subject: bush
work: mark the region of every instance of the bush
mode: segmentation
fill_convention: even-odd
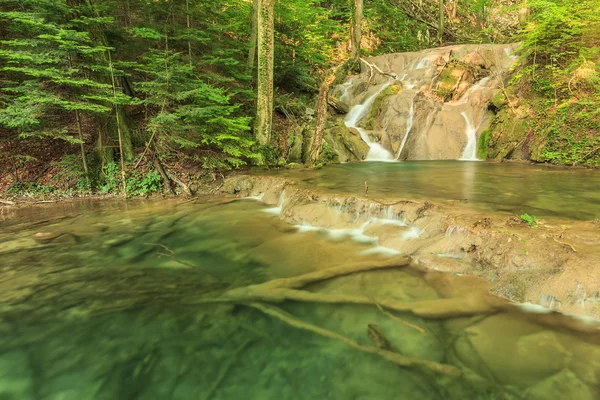
[[[521,220],[529,225],[530,228],[534,228],[537,227],[538,224],[537,219],[534,215],[530,215],[526,213],[521,215]]]

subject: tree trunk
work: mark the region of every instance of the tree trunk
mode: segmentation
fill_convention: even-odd
[[[332,69],[326,77],[320,86],[315,131],[313,137],[311,147],[308,156],[308,161],[311,166],[317,164],[322,148],[323,135],[327,116],[327,109],[329,88],[335,80],[336,72],[343,64],[341,64]]]
[[[361,29],[363,14],[363,0],[355,0],[354,13],[353,21],[351,27],[351,57],[354,62],[358,62],[360,57],[361,37]]]
[[[525,25],[527,22],[529,14],[529,8],[525,6],[527,5],[525,4],[523,4],[521,8],[519,10],[519,22],[521,25]]]
[[[121,172],[122,182],[124,197],[127,197],[126,176],[125,170],[124,151],[122,136],[120,116],[119,109],[117,102],[117,97],[116,84],[113,66],[111,54],[109,49],[108,56],[110,72],[112,82],[114,101],[115,99],[115,105],[114,103],[116,121],[118,137],[120,154]]]
[[[439,0],[439,22],[437,40],[438,38],[438,43],[441,45],[443,41],[443,35],[445,27],[444,28],[445,21],[445,17],[444,0]]]
[[[261,145],[265,145],[269,143],[272,129],[273,99],[273,79],[274,57],[274,0],[260,0],[259,3],[257,23],[258,31],[257,39],[258,47],[257,99],[257,110],[254,130],[257,142]]]
[[[190,11],[189,0],[186,0],[186,23],[187,31],[188,35],[189,35],[191,27],[191,20]],[[192,47],[191,42],[188,37],[187,45],[188,43],[188,52],[189,64],[191,68],[193,66],[192,59]]]
[[[79,139],[81,143],[80,142],[80,147],[82,159],[82,163],[85,174],[86,181],[89,187],[90,183],[89,171],[86,154],[85,149],[85,145],[81,121],[79,110],[75,110],[75,114]]]
[[[256,51],[258,31],[258,10],[260,6],[260,0],[253,0],[252,5],[251,24],[251,28],[250,47],[247,61],[247,65],[251,68],[253,68],[255,63],[256,57]]]

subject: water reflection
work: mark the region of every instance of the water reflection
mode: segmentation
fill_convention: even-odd
[[[282,170],[271,173],[295,178],[307,185],[315,185],[333,191],[357,194],[364,193],[364,182],[368,181],[370,194],[382,197],[409,198],[448,202],[461,202],[464,206],[513,214],[527,213],[546,218],[564,218],[586,220],[600,218],[600,195],[596,189],[600,184],[600,172],[593,170],[532,166],[510,163],[467,162],[455,161],[407,161],[394,163],[379,163],[367,162],[328,166],[317,170]]]

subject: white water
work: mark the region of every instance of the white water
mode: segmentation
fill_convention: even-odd
[[[362,103],[357,105],[352,108],[346,117],[344,122],[347,127],[356,129],[359,133],[363,141],[367,143],[370,148],[365,161],[394,161],[392,155],[382,146],[379,143],[371,141],[368,134],[364,129],[357,126],[360,121],[369,111],[376,97],[389,87],[393,81],[392,79],[386,83]]]
[[[263,212],[275,215],[280,216],[282,212],[285,199],[284,194],[284,192],[282,192],[279,198],[277,207],[270,208],[262,210]]]
[[[459,160],[470,161],[478,161],[477,154],[477,133],[478,127],[475,126],[472,113],[468,114],[465,112],[461,112],[466,124],[467,143],[463,152],[462,156]]]
[[[352,78],[348,80],[348,81],[341,85],[343,91],[340,97],[340,101],[341,101],[346,104],[349,104],[349,91],[354,81],[354,79]]]
[[[395,160],[399,160],[399,159],[406,144],[408,138],[413,126],[414,116],[414,101],[415,100],[411,101],[411,105],[409,110],[409,114],[407,120],[406,131],[400,147],[396,157]]]

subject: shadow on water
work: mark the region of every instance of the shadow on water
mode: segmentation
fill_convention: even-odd
[[[515,310],[461,318],[425,319],[407,313],[395,314],[410,325],[401,324],[371,305],[299,303],[288,302],[277,305],[296,318],[345,336],[364,345],[373,346],[373,332],[380,332],[379,342],[406,356],[454,365],[464,371],[461,378],[444,377],[422,368],[402,368],[381,358],[291,326],[244,305],[200,303],[231,289],[363,260],[382,260],[360,254],[367,247],[348,240],[329,240],[317,232],[300,234],[277,218],[259,211],[266,206],[250,201],[224,202],[206,197],[193,203],[176,201],[148,202],[86,202],[19,210],[19,215],[3,222],[0,240],[0,400],[165,399],[588,399],[599,398],[600,348],[597,326],[582,323],[557,315],[526,314]],[[310,292],[353,294],[411,302],[441,299],[444,295],[426,273],[410,269],[389,269],[337,278],[307,287]],[[456,286],[458,291],[479,290],[461,278],[442,275],[445,286]],[[397,179],[388,170],[378,185]],[[459,169],[460,173],[473,180],[472,170]]]
[[[278,175],[291,177],[310,187],[317,187],[324,190],[356,194],[364,194],[364,181],[368,182],[370,195],[381,197],[418,199],[436,201],[452,201],[470,207],[513,214],[528,213],[547,218],[555,217],[582,220],[591,220],[600,217],[600,194],[596,189],[600,184],[600,174],[592,170],[539,166],[528,166],[520,164],[459,161],[406,161],[394,163],[370,162],[338,164],[315,170],[287,170],[274,172]]]

